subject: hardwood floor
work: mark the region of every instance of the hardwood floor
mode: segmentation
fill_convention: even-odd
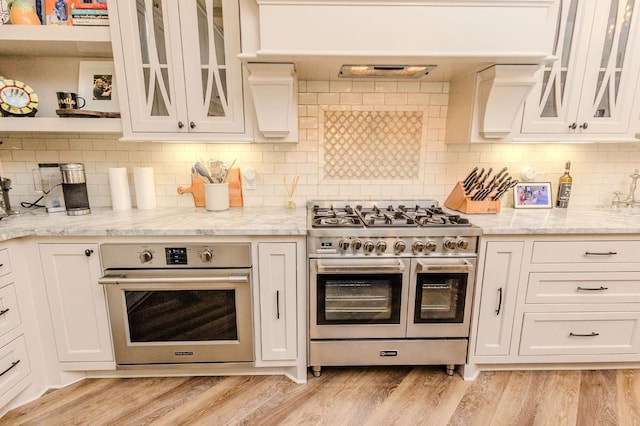
[[[456,375],[450,378],[440,367],[393,367],[389,368],[325,368],[320,378],[309,377],[307,385],[296,384],[282,376],[257,376],[103,379],[87,379],[62,389],[50,391],[38,400],[9,412],[0,420],[0,424],[15,425],[349,425],[578,425],[640,425],[640,370],[482,372],[476,381],[466,382]]]

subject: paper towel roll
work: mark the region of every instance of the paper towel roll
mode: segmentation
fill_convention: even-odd
[[[127,173],[127,169],[123,167],[121,168],[108,168],[112,207],[115,210],[127,210],[131,209],[131,204],[130,191]]]
[[[137,208],[140,209],[152,209],[156,208],[156,204],[155,187],[153,169],[152,167],[134,167],[133,169],[135,189]]]

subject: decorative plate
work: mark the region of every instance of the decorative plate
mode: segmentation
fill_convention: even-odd
[[[0,80],[0,109],[5,116],[34,116],[37,111],[38,100],[38,96],[32,88],[21,81],[9,79]]]

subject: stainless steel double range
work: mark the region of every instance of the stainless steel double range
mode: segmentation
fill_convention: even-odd
[[[466,362],[477,254],[478,239],[481,229],[469,223],[467,219],[444,211],[435,200],[418,201],[308,202],[308,242],[310,287],[309,328],[309,363],[315,376],[319,376],[322,366],[373,365],[417,365],[438,364],[447,365],[447,374],[453,374],[455,365]]]

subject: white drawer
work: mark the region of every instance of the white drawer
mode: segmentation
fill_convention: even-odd
[[[8,249],[1,249],[0,252],[0,276],[3,276],[8,274],[11,273],[11,267],[9,259]]]
[[[0,289],[0,337],[3,336],[8,332],[12,330],[21,324],[21,320],[14,283],[12,283],[1,288]]]
[[[21,335],[7,344],[0,349],[0,406],[2,406],[26,387],[30,383],[26,379],[30,374],[30,368],[25,339],[23,335]]]
[[[621,303],[640,303],[640,272],[572,272],[562,273],[540,272],[542,273],[530,273],[527,288],[526,303],[533,304],[539,303],[550,304]]]
[[[534,242],[531,263],[620,263],[631,262],[635,263],[640,262],[640,241],[592,240],[594,241],[538,241]]]
[[[614,313],[606,312],[578,312],[576,313],[525,313],[519,351],[519,355],[582,355],[623,354],[638,353],[640,349],[639,340],[640,312],[618,312]]]

